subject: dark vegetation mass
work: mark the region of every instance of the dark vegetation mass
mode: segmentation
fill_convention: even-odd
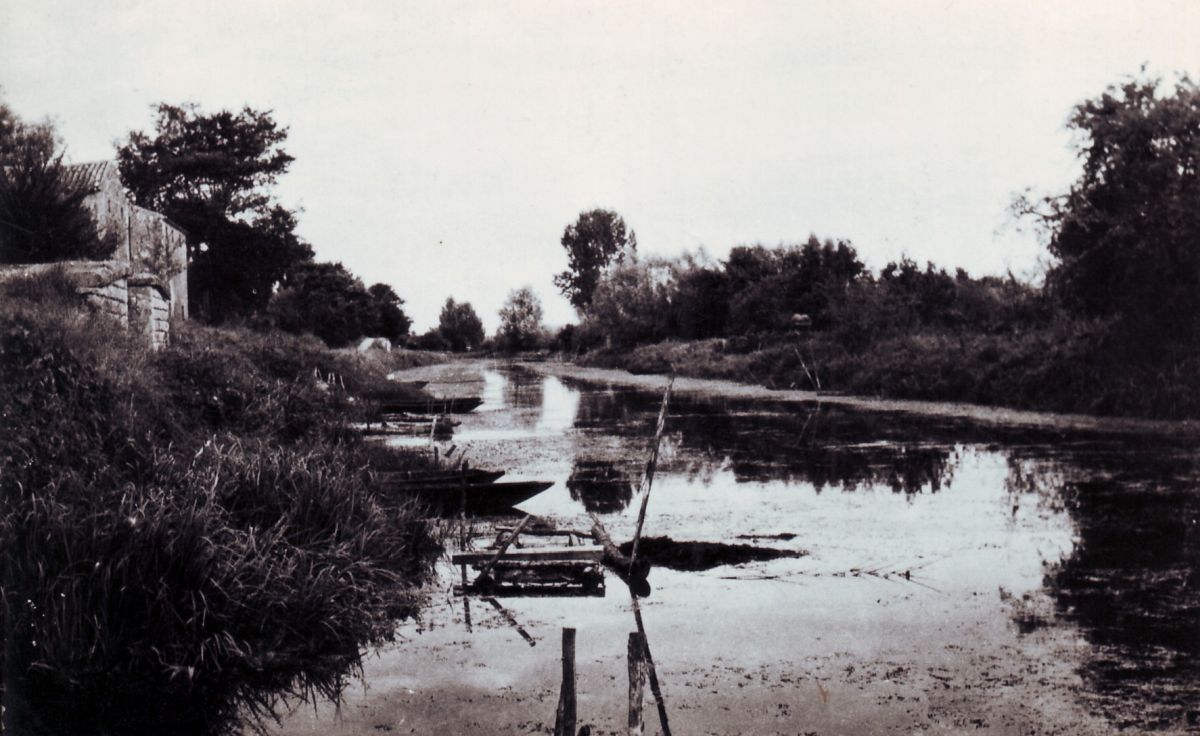
[[[1158,79],[1132,80],[1078,106],[1070,119],[1082,165],[1080,178],[1064,195],[1018,198],[1013,208],[1044,230],[1052,259],[1041,285],[1008,276],[977,277],[903,259],[873,273],[864,266],[850,242],[811,238],[797,245],[735,247],[722,263],[691,255],[676,259],[639,258],[607,246],[625,227],[579,246],[580,223],[569,227],[562,240],[573,261],[587,265],[575,282],[562,281],[563,292],[580,308],[581,324],[561,330],[554,346],[595,365],[762,382],[769,386],[849,392],[890,397],[964,401],[1061,411],[1182,418],[1200,416],[1200,88],[1185,76],[1171,86]]]
[[[384,509],[370,488],[371,456],[346,425],[370,406],[349,396],[379,387],[384,372],[368,358],[332,351],[313,338],[198,326],[183,327],[169,348],[146,354],[116,326],[88,313],[61,272],[52,272],[8,282],[0,299],[0,422],[0,557],[3,561],[5,727],[16,733],[225,733],[239,730],[248,716],[267,716],[283,697],[337,696],[346,677],[355,672],[362,647],[390,638],[395,619],[416,613],[436,540],[411,509]],[[414,458],[395,457],[389,465],[410,465]]]
[[[52,127],[47,124],[36,125],[23,122],[0,102],[0,264],[37,263],[73,259],[105,259],[116,248],[116,242],[101,236],[91,215],[83,204],[86,192],[70,181],[63,163],[63,154]]]
[[[158,105],[153,133],[132,131],[117,153],[123,182],[137,203],[166,215],[183,228],[188,237],[188,282],[191,317],[212,324],[244,322],[297,334],[314,334],[333,347],[344,346],[364,336],[383,337],[398,343],[408,335],[411,322],[402,309],[403,301],[390,285],[376,284],[368,288],[340,263],[314,262],[313,248],[296,233],[298,214],[276,201],[272,189],[294,160],[283,147],[289,133],[266,112],[249,108],[206,114],[194,105]]]

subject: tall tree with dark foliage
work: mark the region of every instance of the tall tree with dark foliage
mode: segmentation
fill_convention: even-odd
[[[457,303],[452,297],[447,299],[441,311],[436,332],[452,351],[463,351],[475,349],[483,342],[484,332],[481,320],[469,302]]]
[[[321,263],[305,262],[295,266],[284,276],[279,290],[270,300],[268,312],[278,327],[294,334],[311,333],[321,338],[332,347],[342,347],[364,336],[384,336],[394,340],[407,334],[410,321],[400,308],[402,301],[386,284],[376,284],[369,289],[340,263]]]
[[[1034,206],[1022,199],[1017,206],[1040,217],[1050,232],[1049,249],[1057,261],[1048,274],[1048,284],[1066,306],[1085,316],[1115,317],[1144,345],[1200,338],[1200,87],[1184,75],[1171,87],[1158,78],[1134,79],[1077,106],[1068,124],[1079,136],[1078,152],[1084,166],[1080,177],[1064,195],[1046,198]]]
[[[611,210],[595,209],[580,214],[575,223],[567,226],[560,241],[568,256],[568,269],[554,277],[554,283],[580,313],[586,312],[599,281],[610,265],[621,263],[627,255],[636,251],[637,242],[635,233],[626,231],[626,224],[619,214]]]
[[[246,108],[236,113],[227,110],[205,115],[195,104],[178,106],[160,104],[152,133],[133,131],[117,152],[122,178],[139,205],[164,213],[188,232],[190,312],[213,323],[264,309],[276,284],[294,264],[312,259],[312,248],[295,234],[296,214],[276,202],[271,189],[294,159],[283,149],[288,130],[278,125],[269,112]]]
[[[373,302],[374,308],[378,316],[378,323],[375,335],[385,337],[394,342],[408,335],[411,327],[411,320],[404,312],[402,308],[404,302],[388,284],[376,283],[367,290]]]

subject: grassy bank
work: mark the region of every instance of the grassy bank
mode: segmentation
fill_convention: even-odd
[[[140,734],[149,733],[206,734],[235,732],[288,697],[337,696],[365,646],[389,639],[396,619],[416,613],[437,541],[411,508],[384,508],[371,490],[371,453],[349,426],[373,409],[353,394],[385,385],[385,373],[411,357],[329,351],[313,338],[196,327],[179,329],[172,346],[155,354],[142,351],[119,327],[89,313],[62,277],[51,275],[7,284],[0,296],[0,422],[0,547],[5,641],[4,684],[5,727],[14,732]],[[390,457],[393,467],[420,464],[419,457]]]
[[[978,333],[937,329],[880,337],[864,344],[848,344],[836,334],[816,332],[810,335],[764,335],[745,338],[663,342],[621,350],[596,350],[578,358],[581,364],[625,369],[635,373],[664,373],[674,369],[678,374],[702,378],[720,378],[780,388],[814,389],[867,396],[961,402],[1047,411],[1171,419],[1200,418],[1200,351],[1153,356],[1140,354],[1103,325],[1061,321],[1041,328],[1002,333]]]

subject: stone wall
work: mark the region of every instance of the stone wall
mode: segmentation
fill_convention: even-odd
[[[115,235],[118,242],[117,248],[112,255],[112,261],[131,262],[131,246],[130,219],[133,208],[121,184],[115,163],[109,162],[85,165],[98,171],[89,178],[94,189],[82,202],[91,212],[101,236]]]
[[[170,335],[171,305],[169,292],[161,280],[153,274],[144,273],[131,276],[128,280],[129,328],[134,334],[140,335],[151,349],[159,349],[168,343]]]
[[[153,274],[160,279],[168,292],[171,316],[178,319],[187,319],[187,302],[186,260],[187,256],[186,236],[164,216],[151,210],[133,205],[129,216],[130,262],[135,273]]]
[[[185,233],[161,214],[133,204],[121,183],[117,165],[113,160],[69,165],[67,174],[73,184],[83,187],[88,193],[83,202],[92,214],[100,234],[118,241],[110,261],[70,261],[48,264],[0,267],[0,282],[60,268],[93,308],[125,325],[153,350],[169,342],[171,324],[188,318],[187,269],[187,242]]]
[[[140,336],[147,347],[156,350],[169,343],[172,317],[171,294],[168,283],[156,274],[147,272],[133,273],[128,262],[113,261],[69,261],[54,263],[0,267],[0,282],[29,277],[53,270],[61,270],[70,282],[94,310],[127,326],[131,333]]]

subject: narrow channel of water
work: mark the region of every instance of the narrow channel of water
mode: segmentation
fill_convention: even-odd
[[[1020,732],[1047,727],[1082,733],[1122,729],[1188,731],[1200,726],[1200,475],[1197,448],[1151,437],[1113,437],[985,427],[950,420],[806,405],[679,396],[672,402],[645,533],[682,540],[752,543],[808,555],[693,572],[653,571],[653,592],[643,603],[651,646],[681,733],[875,733],[930,728]],[[625,636],[632,629],[628,593],[612,578],[605,598],[505,599],[504,604],[542,646],[530,647],[491,610],[476,603],[469,633],[461,601],[439,597],[424,621],[402,627],[403,644],[384,654],[360,702],[373,719],[412,719],[429,727],[474,733],[467,721],[515,728],[529,707],[528,726],[553,717],[557,631],[564,625],[579,628],[581,722],[620,724]],[[616,538],[632,537],[640,476],[661,397],[653,393],[560,380],[511,366],[482,370],[483,405],[446,441],[480,465],[507,469],[512,478],[555,480],[555,486],[520,507],[563,526],[587,528],[586,509],[600,514]],[[434,701],[457,704],[455,718],[433,709]]]

